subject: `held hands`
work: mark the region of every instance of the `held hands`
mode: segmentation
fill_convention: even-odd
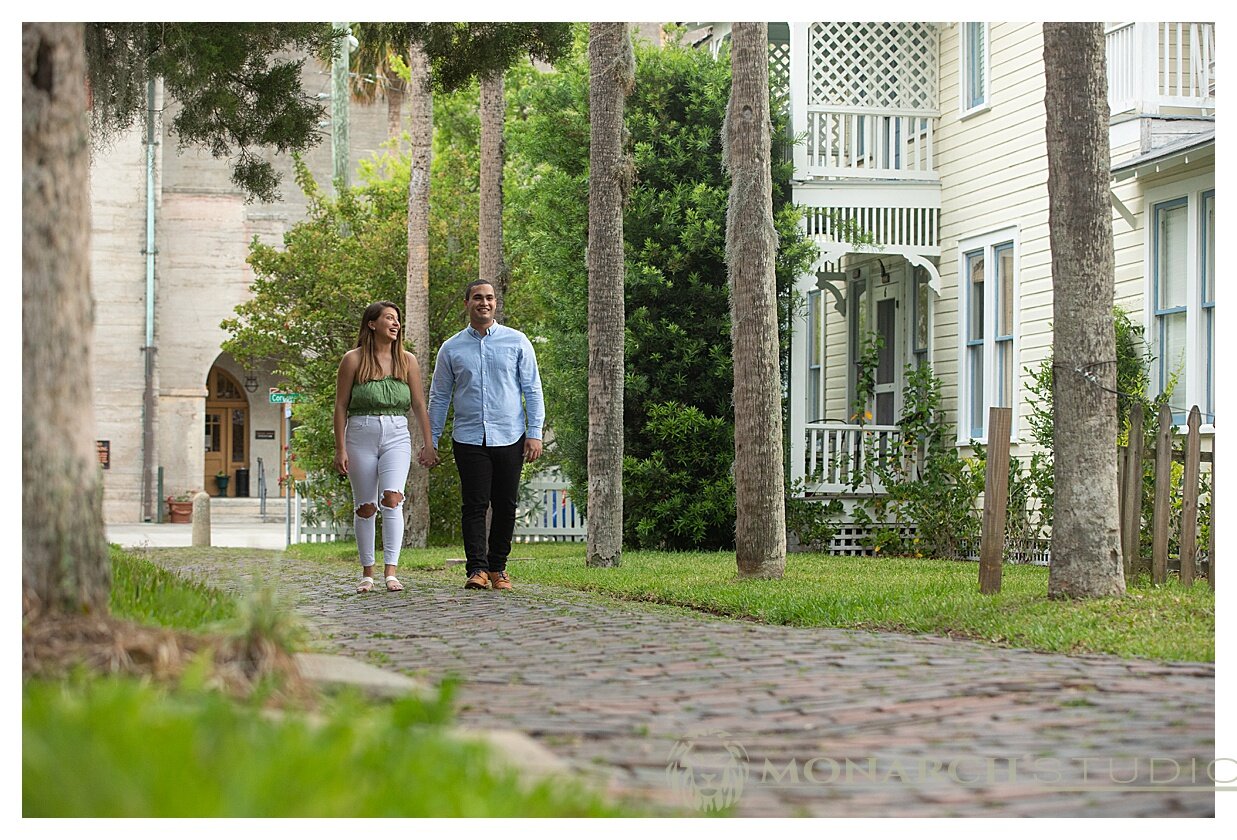
[[[423,447],[418,455],[418,463],[427,469],[435,467],[440,463],[440,459],[435,448]]]
[[[525,461],[530,463],[537,460],[542,455],[543,449],[543,441],[538,439],[526,438],[524,445],[524,457]]]

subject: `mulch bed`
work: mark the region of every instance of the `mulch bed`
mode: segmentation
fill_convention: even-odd
[[[83,667],[94,673],[140,677],[173,684],[179,682],[187,667],[204,655],[211,661],[206,686],[239,697],[249,697],[260,685],[268,694],[268,702],[274,706],[294,701],[302,705],[314,696],[291,655],[263,638],[233,638],[141,625],[107,616],[51,615],[24,620],[22,643],[22,665],[24,677],[57,678]]]

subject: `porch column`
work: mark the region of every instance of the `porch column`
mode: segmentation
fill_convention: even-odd
[[[789,92],[792,135],[797,138],[805,135],[808,128],[808,96],[809,24],[802,22],[790,22],[789,27],[790,32],[789,47],[790,60],[789,71]],[[794,170],[792,180],[805,180],[807,175],[807,144],[798,142],[793,145],[793,162]]]
[[[1158,114],[1160,98],[1159,79],[1159,36],[1160,24],[1155,22],[1135,22],[1136,62],[1135,78],[1139,79],[1136,99],[1139,114]]]
[[[808,312],[805,306],[796,310],[791,319],[791,348],[789,393],[790,479],[792,483],[805,480],[806,444],[806,421],[807,361],[809,357],[808,336],[809,331]],[[815,287],[815,275],[809,274],[798,277],[794,288],[801,301],[806,302],[808,293]]]

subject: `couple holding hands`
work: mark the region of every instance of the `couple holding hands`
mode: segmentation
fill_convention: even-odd
[[[544,402],[534,350],[525,334],[494,321],[497,301],[493,284],[481,279],[467,285],[464,297],[469,325],[446,341],[438,352],[427,407],[416,357],[404,349],[400,308],[389,300],[372,303],[363,313],[356,347],[345,354],[338,369],[334,416],[335,468],[350,479],[354,505],[354,525],[363,576],[357,592],[374,590],[376,517],[381,512],[386,589],[397,592],[403,588],[395,575],[404,532],[403,493],[413,454],[407,414],[415,414],[424,438],[417,462],[429,469],[439,464],[438,444],[450,406],[454,405],[453,452],[461,482],[462,524],[468,589],[512,589],[505,567],[510,552],[522,464],[541,457]],[[493,507],[488,540],[486,534],[486,510]]]

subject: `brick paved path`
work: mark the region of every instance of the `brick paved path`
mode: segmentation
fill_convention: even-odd
[[[260,560],[264,579],[278,579],[324,642],[370,661],[430,677],[461,676],[459,721],[465,726],[495,725],[524,731],[620,796],[633,796],[648,807],[689,810],[715,791],[737,793],[736,814],[754,816],[1201,816],[1214,814],[1214,793],[1181,788],[1211,785],[1206,769],[1214,754],[1214,667],[1209,664],[1167,664],[1102,656],[1062,656],[899,634],[767,626],[603,599],[523,584],[513,562],[514,593],[462,590],[463,573],[404,573],[405,592],[355,595],[352,567],[296,561],[271,552]],[[154,561],[233,588],[257,566],[231,552],[151,551]],[[666,770],[673,749],[703,782],[694,795]]]

